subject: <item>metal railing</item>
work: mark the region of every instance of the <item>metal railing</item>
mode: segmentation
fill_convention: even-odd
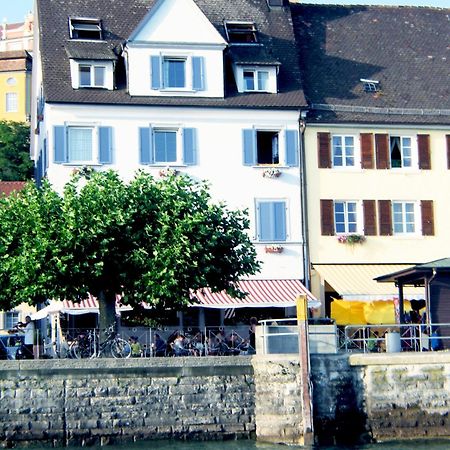
[[[435,324],[401,324],[379,325],[348,325],[339,329],[339,349],[348,352],[361,352],[365,353],[384,352],[412,352],[435,351],[450,347],[450,323],[437,323]]]

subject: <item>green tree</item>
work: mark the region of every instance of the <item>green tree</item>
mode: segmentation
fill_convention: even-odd
[[[30,180],[33,174],[33,164],[30,158],[30,127],[24,123],[8,121],[0,121],[0,181],[23,181]]]
[[[82,299],[89,292],[99,298],[101,329],[109,326],[115,319],[115,295],[122,294],[124,303],[134,305],[146,302],[162,312],[166,308],[181,308],[192,302],[189,297],[190,291],[208,287],[215,291],[225,290],[232,296],[242,296],[235,283],[242,277],[254,273],[259,269],[254,248],[246,234],[249,224],[246,212],[228,210],[225,205],[212,203],[206,183],[196,183],[187,176],[170,176],[157,180],[140,171],[129,184],[121,180],[116,172],[80,172],[66,185],[62,196],[58,195],[46,181],[39,189],[30,183],[24,190],[10,197],[0,200],[0,308],[7,309],[22,302],[35,303],[45,298],[62,299]]]

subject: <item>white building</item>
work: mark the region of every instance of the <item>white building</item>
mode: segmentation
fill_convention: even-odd
[[[302,205],[299,125],[306,102],[302,92],[290,10],[287,2],[271,0],[248,1],[208,0],[97,0],[87,1],[37,0],[34,76],[35,108],[33,116],[32,156],[35,160],[39,179],[46,175],[56,189],[61,190],[75,167],[88,166],[100,170],[115,169],[127,180],[140,168],[157,176],[168,167],[190,175],[195,179],[209,179],[214,199],[225,201],[230,208],[248,208],[251,225],[250,234],[263,265],[255,279],[269,280],[269,290],[279,298],[274,302],[260,292],[257,296],[262,304],[292,304],[296,295],[282,293],[276,284],[282,280],[294,280],[294,291],[299,293],[303,286],[306,245],[302,220]],[[270,253],[275,248],[282,253]]]

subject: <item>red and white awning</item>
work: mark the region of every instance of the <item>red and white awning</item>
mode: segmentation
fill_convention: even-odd
[[[265,280],[244,280],[237,283],[240,290],[248,294],[245,298],[241,299],[234,298],[230,296],[224,291],[214,293],[208,288],[201,289],[193,293],[192,297],[198,300],[199,304],[192,306],[197,306],[222,309],[227,308],[262,307],[289,307],[296,306],[296,300],[299,295],[306,295],[308,302],[308,306],[314,308],[320,307],[321,303],[317,300],[309,290],[307,290],[300,280],[294,279],[267,279]]]

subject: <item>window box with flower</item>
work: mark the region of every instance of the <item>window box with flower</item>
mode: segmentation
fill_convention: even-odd
[[[263,173],[263,177],[266,178],[275,178],[279,177],[282,173],[279,169],[271,167],[271,168],[264,169]]]
[[[352,245],[357,244],[361,244],[365,242],[366,241],[366,237],[365,236],[360,234],[353,233],[351,234],[343,234],[338,236],[337,238],[339,243]]]
[[[284,248],[283,247],[283,246],[277,244],[274,244],[270,245],[266,245],[265,248],[265,252],[268,253],[282,253]]]
[[[178,174],[178,170],[175,169],[170,167],[165,167],[167,168],[161,169],[159,171],[159,176],[161,177],[165,177],[174,176]]]

